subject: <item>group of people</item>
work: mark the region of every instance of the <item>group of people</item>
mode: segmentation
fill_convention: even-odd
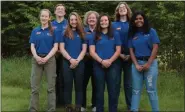
[[[148,20],[144,13],[140,11],[135,12],[132,14],[131,10],[126,2],[120,2],[115,9],[115,20],[113,23],[108,14],[100,14],[95,11],[89,11],[84,14],[84,25],[80,16],[77,12],[71,12],[67,20],[64,17],[66,13],[64,4],[56,4],[55,11],[56,19],[51,22],[51,12],[47,9],[42,9],[39,16],[41,25],[33,29],[30,38],[31,50],[33,57],[32,61],[31,84],[31,97],[29,111],[39,111],[39,88],[44,70],[47,78],[48,106],[47,111],[56,111],[56,104],[65,106],[67,112],[85,112],[87,107],[86,96],[87,86],[90,78],[91,78],[92,92],[92,96],[91,100],[93,112],[104,112],[104,98],[105,84],[107,85],[108,95],[108,112],[117,112],[121,84],[122,74],[123,73],[123,79],[125,98],[128,111],[138,111],[140,99],[143,83],[145,83],[152,109],[152,111],[159,111],[157,89],[158,66],[156,56],[157,58],[158,45],[160,42],[156,30],[150,27]],[[75,92],[75,107],[72,106],[72,96],[73,82],[74,80]]]

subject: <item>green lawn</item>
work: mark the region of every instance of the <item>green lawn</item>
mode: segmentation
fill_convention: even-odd
[[[2,59],[2,64],[1,62],[2,70],[2,75],[1,77],[2,81],[1,85],[2,97],[2,111],[27,111],[28,109],[30,97],[30,82],[31,62],[31,58],[29,57],[24,57],[22,58],[14,58]],[[183,75],[179,75],[178,73],[174,71],[168,72],[164,72],[160,71],[158,79],[158,90],[159,102],[160,110],[163,111],[184,111],[184,77]],[[46,94],[47,96],[46,85],[46,78],[44,75],[42,82],[40,92],[40,110],[46,110],[47,103],[47,99]],[[140,109],[146,111],[150,111],[151,109],[146,91],[144,86],[142,97],[141,95]],[[124,99],[123,87],[122,85],[119,100],[119,111],[122,112],[126,110],[125,100]],[[88,96],[88,102],[87,100],[88,106],[90,106],[91,90],[91,86],[89,85],[87,92]],[[105,111],[108,111],[107,108],[108,107],[107,90],[105,93]],[[61,108],[57,108],[58,111],[62,111],[65,109]],[[73,98],[74,100],[74,96],[73,94]]]

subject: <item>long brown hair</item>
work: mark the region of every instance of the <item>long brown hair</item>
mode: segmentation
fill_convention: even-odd
[[[64,36],[68,38],[73,39],[74,37],[72,29],[70,23],[70,17],[73,15],[77,17],[77,26],[76,30],[80,37],[80,38],[84,39],[85,38],[85,34],[84,29],[81,18],[76,12],[71,12],[69,15],[68,20],[68,24],[66,29],[64,33]]]
[[[126,6],[127,10],[127,21],[130,21],[132,13],[131,9],[130,8],[126,2],[120,2],[117,6],[115,10],[115,21],[119,21],[120,19],[119,8],[121,4],[124,4]]]
[[[113,38],[113,30],[111,25],[111,21],[110,17],[106,14],[101,14],[98,19],[97,23],[96,27],[97,25],[96,29],[95,40],[98,40],[102,38],[100,36],[102,32],[101,24],[100,26],[100,21],[103,16],[106,16],[108,18],[109,22],[108,30],[107,35],[108,35],[109,39]]]
[[[53,32],[54,30],[51,23],[51,20],[49,20],[48,23],[49,31],[52,36],[53,34]],[[42,11],[47,11],[49,14],[50,19],[52,15],[49,9],[43,9],[40,11],[39,18],[41,15]]]

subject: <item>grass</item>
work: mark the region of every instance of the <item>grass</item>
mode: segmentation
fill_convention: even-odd
[[[30,82],[31,62],[31,58],[29,57],[24,57],[20,58],[12,57],[13,58],[3,59],[2,60],[1,64],[2,68],[2,73],[1,80],[2,78],[1,92],[2,106],[1,104],[2,111],[28,111],[28,109],[30,98]],[[163,111],[184,111],[184,75],[180,75],[176,72],[175,71],[167,72],[160,71],[158,79],[158,90],[159,102],[160,110]],[[46,78],[44,75],[43,78],[41,85],[40,92],[40,110],[46,110],[47,104]],[[148,98],[147,93],[144,86],[142,93],[143,93],[141,97],[140,106],[141,110],[150,111],[151,111],[151,109]],[[126,110],[126,106],[124,96],[123,87],[121,84],[121,92],[119,98],[119,104],[118,108],[119,112],[122,112]],[[87,100],[88,106],[90,106],[91,94],[91,87],[89,83],[88,87],[89,86],[87,90]],[[107,90],[105,93],[105,111],[108,111],[108,101]],[[57,111],[64,111],[64,109],[62,108],[57,108]],[[73,93],[73,100],[74,98],[74,91]],[[90,112],[90,107],[89,110]]]

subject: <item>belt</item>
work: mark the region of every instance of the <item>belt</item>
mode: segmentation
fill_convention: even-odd
[[[144,56],[140,57],[136,57],[137,60],[149,61],[147,60],[151,57],[149,56]]]
[[[37,55],[43,58],[47,56],[47,54],[39,54]]]

